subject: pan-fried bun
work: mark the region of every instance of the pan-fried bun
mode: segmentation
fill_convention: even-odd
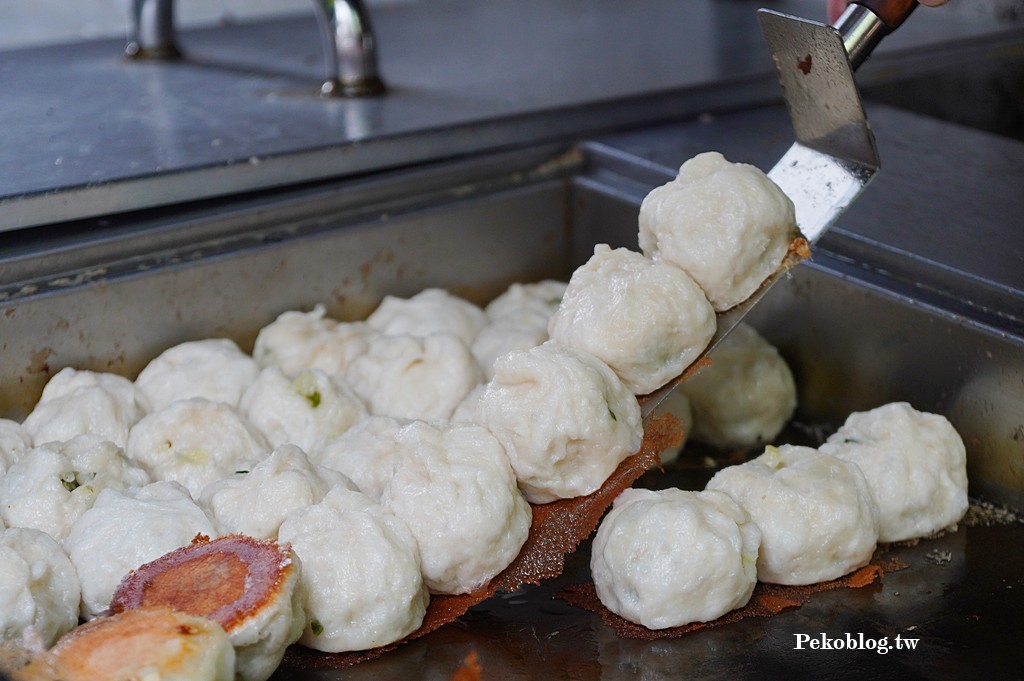
[[[550,340],[538,347],[504,356],[495,362],[495,376],[487,385],[478,403],[477,422],[491,430],[505,448],[524,494],[530,503],[547,503],[558,499],[590,494],[599,488],[623,460],[639,448],[644,433],[638,401],[609,367],[597,357]]]
[[[781,264],[797,232],[793,202],[757,167],[740,163],[731,163],[716,151],[697,155],[682,165],[675,179],[651,191],[642,202],[639,213],[639,244],[645,255],[674,264],[687,272],[701,287],[716,310],[725,310],[747,299]]]
[[[878,511],[863,475],[857,466],[809,447],[782,445],[778,447],[769,446],[761,456],[745,463],[723,468],[708,482],[707,489],[719,490],[730,495],[746,510],[762,532],[762,541],[757,563],[757,577],[762,582],[794,585],[809,584],[838,578],[868,563],[874,552],[878,535]]]
[[[652,629],[660,629],[713,620],[748,603],[756,583],[756,563],[761,534],[746,512],[726,494],[714,491],[693,492],[672,488],[667,490],[627,489],[617,498],[612,509],[602,522],[594,539],[591,566],[596,592],[604,605],[624,618]]]
[[[296,589],[299,573],[297,561],[289,547],[240,535],[231,535],[211,541],[206,538],[198,538],[190,545],[171,552],[134,570],[121,581],[111,601],[111,611],[120,612],[148,606],[167,606],[176,610],[214,620],[225,630],[236,652],[236,674],[243,681],[262,681],[270,676],[282,659],[286,647],[297,640],[305,623],[304,615]]]
[[[890,542],[922,537],[945,528],[959,521],[968,509],[966,458],[965,445],[951,423],[942,415],[917,411],[907,403],[898,402],[851,415],[820,449],[857,465],[864,474],[880,512],[879,541]]]
[[[223,629],[215,621],[161,607],[147,607],[97,619],[76,628],[60,639],[52,651],[55,663],[61,670],[66,681],[135,681],[139,679],[158,678],[162,681],[232,681],[235,677],[235,653]]]
[[[552,338],[564,344],[593,354],[609,365],[633,394],[646,394],[652,392],[683,372],[707,346],[717,329],[714,310],[698,284],[683,270],[669,263],[650,259],[624,248],[611,249],[607,244],[597,244],[591,258],[573,273],[558,310],[551,319],[549,333]]]

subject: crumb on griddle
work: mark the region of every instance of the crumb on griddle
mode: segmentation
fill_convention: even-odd
[[[947,565],[952,562],[953,555],[951,551],[945,550],[933,549],[924,556],[926,560],[940,566]]]
[[[1024,523],[1024,518],[1018,513],[1010,509],[996,505],[992,503],[977,499],[971,499],[968,511],[961,522],[967,527],[980,526],[989,527]]]
[[[462,664],[453,674],[450,681],[480,681],[483,677],[483,670],[479,662],[477,654],[475,650],[471,650],[466,656]]]

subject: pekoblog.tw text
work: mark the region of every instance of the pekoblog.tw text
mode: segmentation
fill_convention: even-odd
[[[796,640],[794,650],[866,650],[873,651],[879,654],[886,654],[893,650],[916,650],[920,639],[897,635],[893,638],[885,637],[876,638],[868,637],[861,633],[854,634],[848,633],[838,637],[830,637],[822,632],[816,636],[809,634],[794,634]]]

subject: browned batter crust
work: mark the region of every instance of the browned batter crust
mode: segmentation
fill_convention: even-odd
[[[215,620],[229,632],[277,598],[289,572],[293,568],[290,547],[241,535],[230,535],[213,540],[198,534],[191,545],[175,550],[133,571],[123,578],[112,598],[110,609],[115,613],[147,606],[166,606],[178,611]]]
[[[150,669],[174,669],[180,672],[189,670],[190,661],[201,654],[203,644],[208,644],[210,627],[220,631],[215,623],[165,607],[143,607],[96,619],[76,627],[60,639],[50,653],[64,679],[78,681],[108,681],[114,679],[139,678],[138,674],[151,665]]]

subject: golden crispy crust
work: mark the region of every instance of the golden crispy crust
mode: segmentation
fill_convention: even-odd
[[[179,679],[191,669],[195,660],[201,658],[213,638],[224,638],[225,634],[215,622],[162,607],[147,607],[96,619],[77,627],[60,639],[51,651],[65,678],[74,681],[114,681],[136,678],[139,671],[149,668],[159,670]]]
[[[290,547],[241,535],[230,535],[213,540],[199,534],[190,545],[171,552],[129,573],[121,582],[112,598],[110,609],[117,612],[148,606],[166,606],[182,612],[213,619],[229,632],[277,598],[290,570],[294,569]]]

